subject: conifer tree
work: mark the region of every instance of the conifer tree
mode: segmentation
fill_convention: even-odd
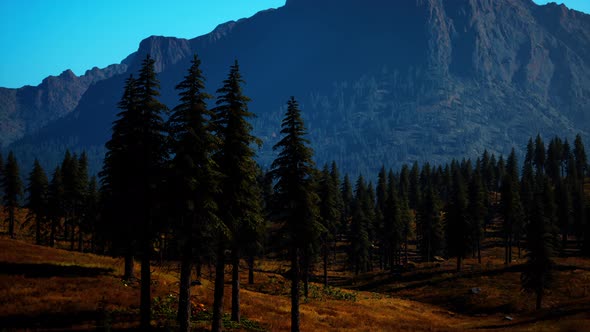
[[[142,186],[140,176],[136,171],[134,165],[140,157],[141,152],[136,145],[140,140],[139,131],[135,126],[140,121],[139,98],[139,90],[137,80],[131,75],[126,81],[123,96],[118,105],[121,112],[117,114],[117,120],[113,122],[112,137],[106,144],[107,151],[104,159],[102,171],[98,174],[101,178],[101,219],[100,234],[104,242],[109,241],[114,252],[122,253],[124,257],[124,280],[131,280],[135,278],[134,271],[134,258],[138,250],[137,246],[139,238],[137,231],[139,226],[138,213],[144,209],[140,206],[141,197],[133,194],[133,191]]]
[[[209,121],[213,114],[207,109],[206,100],[211,97],[204,92],[204,80],[200,67],[200,61],[195,54],[187,74],[182,82],[177,85],[176,89],[180,91],[180,103],[173,111],[169,121],[169,128],[171,139],[171,153],[175,156],[171,163],[171,179],[173,190],[171,197],[174,203],[174,209],[179,220],[177,228],[179,241],[181,245],[181,263],[178,319],[180,331],[190,331],[190,315],[191,311],[190,290],[192,262],[195,256],[194,251],[198,248],[197,242],[202,241],[207,230],[219,226],[215,196],[218,191],[218,184],[219,174],[216,166],[211,157],[217,145],[216,138],[212,135]],[[200,256],[201,252],[195,255]]]
[[[478,262],[481,265],[481,243],[484,236],[484,232],[483,228],[487,211],[485,203],[485,193],[483,181],[481,173],[481,164],[479,159],[477,159],[476,166],[470,181],[468,190],[469,196],[468,210],[471,234],[473,245],[474,254],[477,254]]]
[[[140,320],[142,329],[149,329],[151,318],[151,278],[150,263],[153,248],[152,241],[159,226],[157,222],[158,194],[162,186],[165,164],[167,160],[166,128],[161,114],[167,111],[167,107],[158,100],[160,86],[155,70],[155,60],[148,54],[142,63],[137,81],[138,113],[138,122],[133,124],[138,132],[139,139],[131,149],[136,149],[139,153],[139,158],[135,168],[140,180],[136,187],[132,187],[133,194],[137,195],[139,204],[138,219],[141,231],[138,241],[141,255],[141,273]]]
[[[2,178],[2,186],[4,193],[3,199],[5,211],[8,213],[9,235],[11,238],[15,238],[15,234],[14,230],[16,221],[16,210],[19,206],[19,201],[22,194],[22,181],[19,174],[19,167],[13,152],[10,151],[6,161],[4,172]]]
[[[63,184],[64,188],[64,199],[63,206],[65,210],[64,231],[64,238],[70,241],[70,250],[74,250],[75,240],[75,229],[77,225],[78,217],[78,204],[81,188],[80,183],[78,161],[76,154],[71,154],[69,150],[66,150],[61,166]]]
[[[447,247],[449,255],[457,257],[457,272],[461,271],[462,260],[465,256],[469,248],[470,229],[468,205],[465,181],[461,173],[459,168],[455,168],[453,175],[453,187],[451,193],[451,199],[447,207],[446,216],[445,214],[447,237]]]
[[[505,264],[510,264],[512,261],[512,247],[515,231],[520,228],[522,218],[524,217],[521,204],[519,180],[518,175],[517,157],[514,149],[513,148],[508,159],[507,167],[507,171],[503,179],[501,189],[501,211],[504,218],[503,233],[504,231],[505,260]]]
[[[417,212],[417,228],[418,246],[424,260],[430,262],[434,256],[439,255],[444,248],[444,231],[442,223],[441,209],[441,203],[437,192],[433,186],[427,182],[426,186],[422,192],[422,197],[420,206]]]
[[[400,204],[400,199],[395,184],[395,178],[393,173],[391,170],[388,175],[388,179],[386,185],[386,197],[383,205],[384,225],[382,232],[383,241],[381,245],[384,247],[385,251],[386,263],[388,263],[392,272],[395,265],[401,264],[401,259],[400,250],[403,240],[407,239],[407,232],[409,231],[402,222]]]
[[[291,294],[291,331],[300,331],[299,302],[299,285],[300,273],[299,262],[309,244],[317,240],[317,235],[321,232],[321,227],[317,221],[317,195],[313,193],[312,175],[314,171],[314,165],[312,160],[313,152],[309,146],[309,141],[305,138],[306,132],[296,99],[292,97],[289,101],[286,115],[282,123],[281,133],[283,137],[272,149],[279,150],[279,154],[272,165],[272,175],[277,181],[274,188],[279,215],[284,221],[287,229],[292,281]]]
[[[556,239],[556,232],[553,225],[553,221],[555,209],[554,203],[553,190],[546,178],[542,183],[538,184],[535,193],[531,218],[527,226],[526,233],[527,260],[521,278],[522,287],[525,291],[534,292],[536,296],[536,309],[541,309],[543,297],[546,289],[550,287],[553,279],[552,269],[554,264],[552,260]]]
[[[48,187],[48,212],[47,210],[50,225],[49,244],[50,247],[54,247],[59,224],[61,219],[63,218],[65,214],[63,206],[64,196],[64,189],[61,168],[58,166],[53,172],[51,181]]]
[[[319,212],[320,220],[323,226],[324,230],[321,235],[322,249],[324,286],[328,287],[328,277],[327,273],[328,259],[330,248],[330,244],[335,241],[338,224],[340,220],[340,211],[338,208],[338,195],[339,191],[336,183],[334,183],[334,178],[326,164],[321,173],[319,183],[319,195],[320,199]]]
[[[340,191],[342,199],[341,225],[339,230],[341,234],[347,234],[349,230],[349,226],[351,219],[352,208],[353,198],[353,191],[351,182],[348,174],[345,174],[343,181],[340,188]]]
[[[261,144],[260,140],[251,134],[252,126],[247,120],[255,115],[249,111],[247,105],[250,99],[243,94],[242,87],[244,81],[241,75],[237,60],[230,69],[229,75],[223,82],[223,86],[217,90],[218,95],[213,120],[213,129],[220,140],[220,145],[215,155],[215,159],[223,175],[220,187],[221,191],[219,202],[223,208],[220,214],[222,220],[229,231],[232,267],[232,320],[240,322],[240,302],[239,263],[241,252],[249,242],[257,241],[263,224],[261,217],[261,193],[257,183],[258,168],[254,160],[255,153],[252,144]],[[214,303],[213,331],[221,328],[223,280],[223,242],[220,238],[220,246],[218,250],[218,263],[216,273],[222,275],[216,281],[216,294]]]
[[[92,176],[88,182],[84,203],[83,212],[83,218],[82,222],[83,228],[83,233],[91,235],[91,252],[96,252],[97,236],[97,226],[100,210],[100,197],[99,193],[98,182],[96,176]]]
[[[76,192],[76,199],[75,203],[76,217],[77,218],[76,223],[78,227],[78,251],[83,251],[84,247],[83,243],[85,234],[91,226],[85,223],[88,219],[87,213],[89,189],[88,160],[87,154],[84,150],[77,161],[78,171],[77,169]]]
[[[121,237],[117,240],[127,243],[126,264],[126,278],[132,267],[132,253],[137,249],[141,256],[140,324],[142,329],[149,330],[151,318],[151,280],[150,261],[153,249],[152,241],[160,225],[157,221],[157,217],[160,199],[157,195],[161,192],[167,154],[165,126],[161,113],[168,110],[165,105],[158,101],[159,91],[159,83],[155,70],[155,60],[148,54],[142,63],[137,81],[131,77],[127,80],[123,97],[118,107],[122,110],[114,124],[112,138],[107,144],[107,151],[102,172],[104,192],[110,195],[108,206],[122,207],[120,214],[125,216],[122,234],[128,238]],[[121,206],[118,199],[122,199],[125,204]]]
[[[351,245],[349,257],[351,261],[352,267],[357,275],[361,272],[367,272],[369,268],[370,241],[369,228],[370,220],[365,207],[369,205],[369,195],[367,186],[362,175],[360,175],[356,183],[354,200],[353,201],[351,213],[351,221],[349,237]]]
[[[26,207],[28,209],[27,220],[35,220],[35,240],[38,245],[42,244],[42,231],[48,215],[48,180],[45,172],[37,159],[35,159],[33,168],[29,175],[27,191],[28,195]]]

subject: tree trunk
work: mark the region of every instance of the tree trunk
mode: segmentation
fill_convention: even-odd
[[[13,207],[9,207],[9,233],[10,237],[14,239],[15,237],[14,231],[15,221],[15,212]]]
[[[36,216],[35,220],[36,222],[36,244],[39,245],[41,244],[41,221],[39,216]]]
[[[55,245],[55,236],[57,224],[57,221],[54,219],[51,220],[50,234],[49,243],[50,247],[54,247]]]
[[[299,266],[298,249],[292,247],[291,252],[291,276],[292,280],[291,293],[291,332],[299,332],[300,328],[299,300]]]
[[[184,245],[181,262],[180,281],[179,298],[178,313],[177,317],[179,326],[179,331],[184,332],[190,332],[191,307],[191,303],[190,299],[191,295],[191,288],[190,290],[191,283],[192,253],[190,241]]]
[[[480,264],[482,263],[481,248],[481,240],[478,236],[477,243],[477,252],[478,264]]]
[[[232,249],[232,305],[231,320],[240,323],[240,290],[239,267],[239,252],[237,248]]]
[[[70,251],[74,251],[75,243],[75,227],[73,221],[71,225],[70,242]]]
[[[309,268],[308,257],[305,257],[303,260],[303,273],[304,293],[304,297],[307,299],[309,296]]]
[[[536,310],[540,310],[542,308],[542,304],[543,292],[542,290],[537,292],[536,293]]]
[[[150,241],[144,237],[142,245],[141,266],[141,279],[140,302],[140,327],[142,331],[150,331],[151,313],[151,284],[150,257],[151,252]]]
[[[248,266],[249,270],[248,277],[248,282],[250,285],[254,284],[254,255],[251,254],[248,258]]]
[[[214,300],[213,309],[212,327],[211,332],[218,332],[222,331],[223,302],[224,292],[224,273],[225,267],[224,254],[224,248],[222,244],[222,240],[220,240],[216,261],[215,276]]]
[[[129,252],[125,254],[124,261],[124,274],[123,279],[129,281],[133,279],[135,279],[134,270],[134,258],[132,253],[130,252]]]
[[[328,287],[328,275],[327,271],[328,259],[328,253],[329,249],[327,243],[324,248],[323,263],[323,271],[324,287]]]
[[[408,264],[409,259],[408,252],[408,235],[406,232],[405,237],[405,250],[404,265]]]
[[[82,228],[79,228],[78,239],[78,250],[79,252],[83,252],[83,233],[81,229]]]
[[[200,280],[202,276],[202,265],[201,258],[199,258],[195,261],[195,265],[196,275],[197,280]]]

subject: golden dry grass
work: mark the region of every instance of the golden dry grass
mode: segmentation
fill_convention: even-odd
[[[23,241],[0,238],[0,263],[10,268],[0,273],[0,321],[12,323],[14,327],[34,326],[48,324],[62,327],[57,320],[70,319],[66,326],[78,328],[94,328],[106,310],[113,313],[115,326],[134,326],[137,315],[139,292],[136,284],[127,285],[120,280],[122,260],[32,245]],[[408,330],[419,331],[440,331],[455,330],[463,325],[463,319],[452,316],[434,306],[401,299],[390,298],[373,293],[359,292],[356,301],[334,300],[311,300],[301,306],[302,330],[307,331],[380,331]],[[242,308],[244,316],[270,331],[289,330],[290,302],[287,296],[267,294],[245,289],[242,292]],[[154,267],[154,296],[163,297],[177,292],[177,273],[173,265]],[[193,287],[193,295],[207,307],[211,307],[213,286],[209,280],[203,280],[203,285]],[[264,280],[266,273],[256,272],[257,280]],[[226,304],[230,304],[229,287],[226,292]],[[201,322],[200,327],[206,328],[207,324]],[[78,270],[71,270],[75,266]],[[81,276],[75,273],[86,274]]]

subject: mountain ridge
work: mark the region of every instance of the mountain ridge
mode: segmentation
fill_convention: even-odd
[[[176,104],[175,84],[180,81],[193,53],[200,54],[209,92],[214,92],[233,60],[239,59],[247,83],[246,92],[253,100],[250,106],[258,116],[254,121],[255,132],[266,144],[259,158],[264,167],[273,157],[271,147],[275,141],[284,103],[291,94],[299,98],[319,163],[335,160],[350,172],[369,172],[383,164],[395,167],[404,162],[422,161],[443,162],[449,159],[479,155],[484,149],[506,154],[513,145],[521,151],[527,139],[539,133],[545,136],[572,136],[579,132],[587,139],[590,117],[586,107],[590,104],[590,16],[558,5],[539,6],[528,0],[463,0],[448,2],[437,0],[410,0],[392,3],[381,0],[368,1],[382,6],[358,6],[359,1],[332,1],[289,0],[283,8],[258,13],[251,18],[219,25],[212,33],[191,39],[153,36],[142,41],[138,50],[123,61],[126,71],[92,84],[69,115],[11,145],[16,150],[32,156],[35,142],[52,142],[56,145],[96,149],[96,163],[100,160],[100,151],[108,135],[121,93],[123,79],[136,70],[147,52],[155,58],[162,83],[162,99],[170,108]]]

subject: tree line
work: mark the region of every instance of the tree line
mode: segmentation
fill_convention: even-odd
[[[409,263],[409,245],[414,242],[423,261],[456,258],[458,271],[462,270],[462,260],[469,255],[481,259],[482,243],[487,229],[495,220],[501,222],[506,265],[512,262],[513,246],[526,249],[527,261],[521,285],[536,294],[539,308],[551,274],[552,257],[561,251],[566,254],[568,241],[575,239],[575,249],[590,256],[590,205],[584,191],[584,181],[589,169],[582,138],[577,134],[572,148],[568,141],[556,137],[546,146],[540,136],[528,142],[525,161],[520,165],[514,149],[507,159],[485,152],[475,160],[454,160],[444,165],[404,165],[399,171],[380,169],[375,185],[361,174],[353,182],[348,174],[342,177],[335,162],[317,169],[298,102],[291,96],[281,127],[281,138],[274,148],[278,155],[269,170],[262,170],[255,161],[256,147],[262,142],[251,134],[253,113],[248,110],[249,98],[241,91],[244,83],[237,60],[231,67],[210,108],[207,101],[214,98],[205,92],[205,79],[200,69],[200,60],[195,56],[184,78],[176,87],[179,92],[179,104],[171,110],[158,101],[159,83],[154,68],[155,60],[147,55],[138,74],[127,79],[109,141],[98,185],[96,177],[89,177],[85,153],[78,156],[67,152],[60,166],[56,168],[50,181],[37,160],[29,176],[27,191],[28,220],[34,220],[36,243],[54,246],[57,239],[68,242],[70,248],[125,257],[124,279],[135,280],[134,259],[139,256],[141,289],[140,312],[142,328],[148,329],[151,321],[150,263],[158,250],[160,258],[180,260],[178,323],[182,331],[190,330],[190,300],[191,270],[206,261],[215,261],[215,281],[212,331],[220,331],[223,312],[224,272],[227,263],[232,266],[231,319],[240,322],[240,261],[245,259],[249,267],[249,282],[253,282],[254,259],[263,252],[273,251],[284,254],[291,264],[292,331],[299,331],[299,293],[307,297],[310,275],[316,266],[321,266],[323,283],[328,286],[328,266],[334,262],[337,242],[346,243],[347,269],[357,274],[379,269],[395,272]],[[14,236],[14,218],[22,187],[14,154],[10,153],[2,171],[2,185],[10,235]],[[274,223],[271,239],[269,222]]]

